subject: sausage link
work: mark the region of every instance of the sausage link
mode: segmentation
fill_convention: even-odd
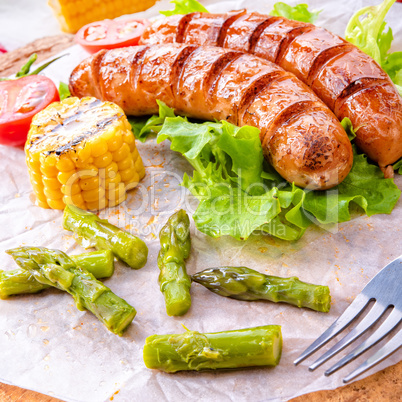
[[[386,167],[402,157],[402,99],[389,77],[373,59],[350,43],[326,30],[311,24],[255,13],[240,11],[224,14],[193,13],[180,17],[175,16],[163,19],[151,25],[144,33],[140,43],[178,43],[221,46],[228,49],[250,53],[277,64],[287,71],[291,72],[311,88],[340,120],[347,116],[351,121],[357,133],[356,144],[385,171]],[[163,30],[168,31],[170,35],[164,35]]]
[[[69,87],[73,96],[94,96],[117,103],[129,115],[139,115],[157,113],[158,107],[156,100],[161,100],[180,113],[191,117],[211,120],[223,119],[238,125],[249,124],[259,128],[264,155],[285,179],[300,186],[316,189],[326,189],[334,186],[344,179],[350,170],[353,158],[351,146],[346,134],[334,115],[311,90],[293,75],[270,62],[251,55],[215,47],[200,47],[173,44],[163,45],[140,46],[99,52],[78,65],[71,74]]]

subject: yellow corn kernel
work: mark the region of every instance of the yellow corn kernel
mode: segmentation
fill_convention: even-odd
[[[86,205],[87,209],[92,210],[98,210],[106,208],[108,205],[108,200],[105,198],[92,202],[86,202]]]
[[[117,164],[120,171],[123,170],[130,168],[134,165],[133,160],[131,157],[128,157],[124,159]]]
[[[96,189],[86,191],[82,191],[82,195],[85,202],[94,202],[103,198],[104,198],[105,194],[105,189],[102,187],[101,187],[94,188]]]
[[[64,172],[68,172],[75,169],[75,165],[73,161],[70,159],[68,155],[62,154],[64,155],[60,155],[59,159],[56,164],[56,168],[61,171]]]
[[[81,208],[84,206],[85,206],[85,202],[83,198],[82,193],[78,193],[70,196],[68,195],[64,195],[63,197],[63,201],[67,206],[67,204],[71,204]],[[84,210],[85,208],[85,207],[83,208]]]
[[[105,185],[107,189],[111,184],[117,184],[123,181],[122,180],[120,173],[118,173],[114,176],[112,176],[108,178],[105,180]]]
[[[34,117],[29,133],[25,149],[30,178],[38,205],[48,208],[62,209],[66,203],[71,203],[85,209],[101,209],[108,205],[117,205],[126,198],[126,191],[136,185],[144,173],[142,162],[135,145],[135,141],[128,122],[122,110],[116,105],[109,102],[100,102],[94,98],[75,98],[71,97],[59,102],[55,102]],[[113,123],[104,125],[105,120]]]
[[[45,198],[45,201],[41,200],[38,198],[37,197],[35,204],[41,207],[42,208],[49,209],[50,207],[47,202]]]
[[[51,199],[58,200],[62,198],[63,196],[63,192],[62,194],[61,190],[53,190],[46,187],[45,187],[43,191],[46,196],[48,200]]]
[[[130,152],[129,144],[125,143],[120,147],[120,149],[114,152],[113,153],[113,160],[116,162],[118,162],[124,159],[129,156]]]
[[[96,142],[91,144],[91,155],[95,158],[100,156],[107,152],[108,149],[107,142],[98,141]]]
[[[136,160],[138,158],[139,154],[138,150],[136,147],[132,152],[131,154],[133,159]]]
[[[129,145],[130,151],[131,152],[136,148],[135,145],[135,141],[134,136],[129,134],[130,135],[124,135],[124,139],[125,143]]]
[[[131,14],[146,10],[154,5],[157,0],[143,0],[139,1],[125,0],[102,0],[102,3],[98,0],[87,0],[83,1],[71,0],[48,0],[48,4],[52,9],[63,31],[69,33],[75,33],[83,26],[92,22],[107,19],[112,19],[127,14]]]
[[[44,187],[47,188],[54,190],[60,189],[61,185],[57,178],[58,177],[53,177],[49,178],[45,176],[42,177]]]
[[[142,172],[138,174],[140,174],[140,178],[144,177],[145,173],[145,170],[141,158],[138,158],[135,163],[135,168],[137,172]]]
[[[109,151],[113,152],[118,150],[121,146],[123,143],[123,139],[122,135],[115,135],[115,136],[108,140],[107,142]]]
[[[57,169],[55,166],[45,165],[40,164],[40,171],[44,176],[51,177],[55,177],[57,176],[59,171]]]
[[[82,190],[92,190],[99,187],[100,186],[100,182],[98,174],[97,176],[90,177],[88,178],[80,179],[79,183]]]
[[[71,170],[73,171],[66,172],[62,172],[60,171],[57,176],[58,181],[62,184],[66,184],[70,179],[71,177],[77,173],[75,170]]]
[[[113,157],[112,153],[108,152],[107,152],[102,155],[94,158],[94,165],[98,168],[104,168],[112,163]]]
[[[135,171],[133,167],[131,167],[127,169],[122,171],[119,171],[120,175],[121,175],[122,181],[126,183],[127,182],[132,178],[135,173]]]
[[[65,205],[62,199],[57,200],[48,198],[47,201],[48,204],[50,208],[55,209],[64,209]]]
[[[119,169],[118,165],[116,162],[112,162],[105,168],[104,169],[104,175],[105,179],[113,177],[118,173]]]
[[[61,188],[62,193],[69,196],[71,195],[75,195],[81,193],[81,188],[79,183],[77,182],[75,182],[71,185],[63,185]]]

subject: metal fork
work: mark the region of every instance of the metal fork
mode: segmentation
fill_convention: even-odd
[[[353,342],[377,322],[384,314],[387,309],[392,309],[388,316],[372,335],[324,373],[328,376],[352,361],[377,343],[397,327],[402,320],[402,255],[385,267],[372,279],[339,318],[295,360],[294,365],[298,364],[319,349],[346,328],[366,310],[371,301],[374,301],[366,316],[343,338],[310,366],[308,370],[313,371],[329,359]],[[399,349],[402,345],[402,332],[400,328],[397,333],[380,349],[363,363],[355,370],[344,378],[342,382],[347,383],[380,362]]]

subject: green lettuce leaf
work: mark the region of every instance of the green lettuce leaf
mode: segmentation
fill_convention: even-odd
[[[388,73],[390,77],[397,87],[398,91],[402,96],[402,52],[389,53],[393,37],[392,29],[390,27],[386,30],[386,23],[384,20],[387,13],[396,0],[384,0],[380,5],[365,7],[356,12],[351,18],[345,30],[345,38],[350,42],[357,46],[379,63],[384,70]]]
[[[172,10],[164,11],[160,11],[160,13],[166,16],[169,16],[179,14],[186,14],[194,12],[208,12],[208,10],[201,4],[198,1],[194,0],[174,0],[170,2],[170,3],[174,4],[175,8]]]
[[[168,107],[161,101],[157,100],[159,108],[159,114],[150,117],[138,116],[128,116],[128,120],[130,124],[134,134],[135,138],[144,143],[150,134],[157,134],[160,130],[163,124],[166,117],[175,117],[173,110]]]
[[[398,171],[399,174],[402,174],[402,159],[400,159],[400,160],[396,162],[393,166],[393,169]]]
[[[293,7],[285,3],[281,2],[274,3],[274,7],[270,14],[270,15],[275,16],[281,16],[289,19],[303,22],[314,23],[318,17],[322,10],[316,11],[316,10],[309,12],[307,4],[299,4]]]
[[[64,83],[65,82],[60,82],[59,84],[59,88],[58,88],[60,99],[61,101],[71,96],[71,94],[69,90],[68,84]]]
[[[327,191],[311,191],[300,188],[283,180],[264,159],[257,129],[249,126],[237,127],[225,121],[215,122],[193,123],[182,117],[172,117],[174,111],[166,112],[166,105],[160,103],[160,110],[165,115],[163,126],[158,125],[157,143],[167,139],[171,141],[171,149],[182,154],[194,168],[193,177],[184,173],[183,184],[200,203],[193,217],[197,228],[204,233],[213,237],[228,235],[240,240],[247,239],[254,231],[262,231],[285,240],[293,241],[299,239],[312,223],[327,225],[351,220],[351,210],[358,206],[369,216],[380,213],[390,213],[400,196],[400,191],[391,179],[384,179],[383,174],[377,165],[368,164],[366,156],[357,152],[354,145],[354,164],[347,178],[336,187]],[[352,137],[354,130],[347,118],[342,124]]]

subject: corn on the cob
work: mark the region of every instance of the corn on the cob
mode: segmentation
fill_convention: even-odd
[[[77,32],[81,27],[89,23],[106,19],[112,19],[125,14],[130,14],[146,10],[155,4],[156,0],[96,0],[48,0],[48,4],[53,10],[64,32],[73,33]]]
[[[110,102],[105,102],[89,97],[80,99],[71,97],[59,102],[53,103],[35,116],[32,122],[25,147],[26,157],[30,178],[38,205],[44,208],[63,209],[68,204],[73,204],[83,209],[96,210],[117,205],[126,199],[126,191],[136,186],[145,173],[141,158],[136,147],[130,124],[120,107]]]

